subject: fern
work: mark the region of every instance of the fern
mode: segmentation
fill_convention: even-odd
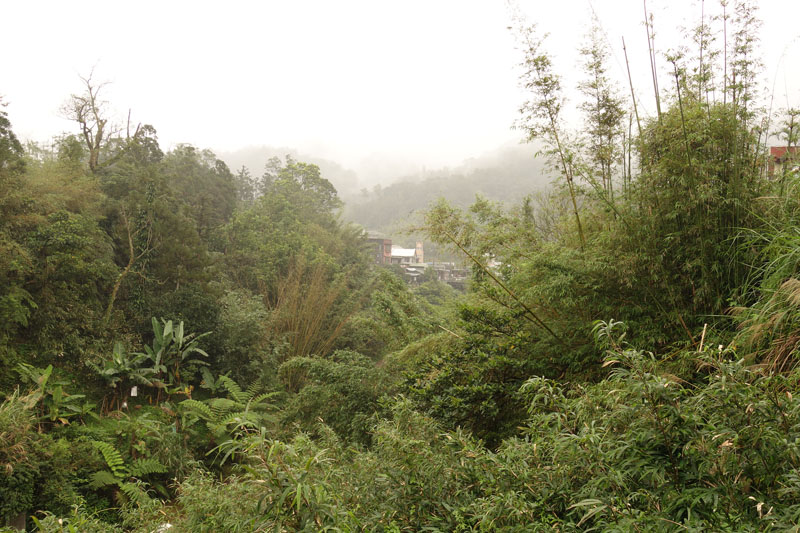
[[[99,441],[92,441],[92,443],[102,454],[106,463],[113,474],[118,479],[123,479],[129,476],[129,472],[125,466],[124,460],[119,452],[111,445],[107,443]]]
[[[121,491],[127,498],[128,500],[141,506],[150,502],[151,498],[144,487],[145,486],[144,482],[138,481],[140,482],[123,482],[118,484]],[[121,504],[126,502],[118,502]]]
[[[209,404],[216,417],[219,418],[233,409],[240,409],[244,407],[244,403],[226,398],[217,398],[209,400]]]
[[[211,420],[215,418],[211,408],[206,403],[191,399],[187,399],[180,402],[180,405],[188,411],[186,414],[191,414],[199,417],[205,420]]]
[[[277,393],[258,393],[263,389],[261,385],[257,383],[252,384],[245,390],[229,377],[224,375],[218,378],[216,385],[226,390],[228,397],[220,398],[212,398],[202,402],[189,399],[185,400],[180,403],[184,410],[183,416],[190,419],[192,423],[198,420],[203,420],[208,430],[218,437],[230,434],[236,438],[240,435],[242,428],[255,429],[261,427],[268,419],[264,413],[269,407],[268,400],[274,397]],[[214,379],[209,373],[205,379],[210,382]]]
[[[167,468],[156,459],[154,458],[140,458],[133,461],[130,466],[130,474],[135,477],[141,477],[153,474],[167,473]]]
[[[243,392],[240,386],[232,379],[227,376],[220,376],[219,380],[228,392],[233,399],[240,402],[246,402],[248,398],[247,393]]]
[[[261,384],[258,380],[254,380],[247,388],[246,393],[247,398],[253,398],[259,393],[262,388]]]
[[[265,408],[269,406],[265,404],[263,406],[262,403],[277,396],[280,393],[274,392],[266,392],[268,393],[263,393],[252,398],[248,403],[252,406],[256,406]]]
[[[118,484],[119,480],[113,473],[107,470],[102,470],[94,473],[90,475],[90,479],[89,488],[94,489],[98,489],[110,485]]]

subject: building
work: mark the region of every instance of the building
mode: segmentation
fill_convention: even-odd
[[[797,170],[800,165],[800,153],[797,146],[785,147],[787,146],[779,146],[775,147],[770,147],[770,155],[768,163],[768,176],[782,175],[784,171],[785,165],[789,164],[788,170]]]
[[[416,242],[415,248],[403,248],[399,246],[391,245],[391,263],[394,264],[406,265],[423,263],[423,242]]]
[[[392,243],[391,239],[387,239],[384,235],[374,232],[368,232],[366,240],[370,247],[371,254],[376,265],[377,264],[392,264]]]

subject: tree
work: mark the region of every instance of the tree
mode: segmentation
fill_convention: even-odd
[[[106,109],[107,103],[100,98],[100,92],[107,84],[93,82],[91,72],[88,77],[80,77],[85,89],[82,94],[73,94],[62,107],[62,112],[65,117],[78,123],[85,144],[88,150],[89,156],[88,164],[91,172],[96,172],[100,166],[100,158],[101,152],[111,138],[117,133],[109,123]]]
[[[23,153],[23,147],[14,133],[6,113],[3,109],[6,105],[0,96],[0,179],[13,172],[18,172],[22,171],[24,167]]]
[[[243,165],[234,176],[234,180],[238,204],[251,204],[255,200],[256,192],[256,182],[247,167]]]
[[[608,197],[613,196],[613,181],[614,167],[619,160],[622,134],[622,120],[625,115],[622,102],[606,73],[606,63],[608,55],[601,41],[600,29],[595,23],[588,37],[588,42],[579,50],[583,58],[583,67],[587,79],[578,85],[586,100],[580,106],[585,116],[589,140],[588,144],[589,156],[593,166],[593,174],[600,176],[603,190]]]
[[[13,131],[11,125],[3,108],[4,104],[0,99],[0,343],[20,326],[26,326],[31,312],[36,305],[28,291],[24,289],[24,280],[30,272],[32,264],[30,256],[27,251],[16,236],[19,217],[29,211],[29,204],[21,190],[20,176],[24,169],[23,148]]]
[[[189,207],[187,213],[194,221],[199,236],[207,242],[215,231],[228,222],[235,208],[237,193],[234,177],[224,162],[219,159],[209,150],[199,150],[189,145],[180,145],[164,157],[162,170],[170,187],[178,199]]]
[[[576,186],[574,182],[576,173],[574,162],[575,156],[566,143],[566,135],[562,128],[560,117],[563,101],[560,77],[552,69],[552,61],[544,49],[544,39],[536,34],[536,27],[526,26],[520,20],[518,29],[520,42],[524,49],[525,59],[523,63],[524,71],[520,78],[522,86],[530,92],[530,99],[523,104],[520,110],[523,117],[516,125],[526,133],[528,142],[539,140],[545,145],[547,153],[554,161],[553,163],[565,179],[568,187],[581,244],[585,247],[585,236],[578,209]]]
[[[327,179],[323,178],[317,165],[295,161],[292,157],[287,155],[284,165],[279,158],[271,158],[265,167],[265,171],[262,177],[262,193],[267,193],[270,189],[279,190],[284,195],[298,202],[297,207],[310,215],[319,212],[326,214],[343,206],[334,186]]]

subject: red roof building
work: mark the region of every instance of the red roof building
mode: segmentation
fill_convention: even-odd
[[[770,147],[770,155],[768,165],[768,175],[773,176],[782,174],[784,166],[787,162],[795,162],[794,166],[795,168],[800,161],[799,154],[797,146],[788,147],[784,146],[778,146],[774,147]]]

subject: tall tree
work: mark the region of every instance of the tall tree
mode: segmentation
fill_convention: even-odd
[[[578,208],[577,193],[575,181],[576,171],[574,164],[574,155],[566,142],[566,136],[561,123],[561,112],[564,101],[560,76],[553,71],[552,60],[544,49],[544,38],[537,35],[535,26],[525,25],[523,21],[518,20],[518,35],[525,57],[521,79],[522,86],[531,93],[529,98],[521,107],[522,118],[517,124],[527,135],[528,142],[538,140],[544,144],[550,157],[566,181],[570,196],[581,245],[585,247],[585,236]]]
[[[92,80],[92,73],[87,77],[80,77],[84,90],[79,94],[72,94],[62,108],[62,112],[67,118],[76,122],[80,129],[82,137],[89,153],[88,165],[91,172],[96,172],[100,166],[100,160],[101,152],[110,138],[117,133],[109,122],[106,109],[107,103],[99,96],[106,83],[98,83]]]
[[[621,155],[622,121],[625,115],[622,101],[607,75],[606,66],[608,55],[602,40],[599,26],[594,24],[587,38],[587,42],[580,50],[583,61],[585,80],[578,85],[585,98],[584,102],[580,106],[585,116],[588,139],[589,158],[592,163],[594,174],[600,177],[604,193],[611,198],[613,194],[613,180],[614,169]]]

